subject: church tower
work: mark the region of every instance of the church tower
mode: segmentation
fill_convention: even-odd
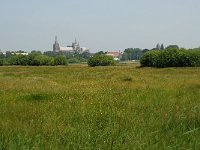
[[[78,52],[79,50],[80,52],[80,48],[79,41],[78,43],[76,39],[75,38],[75,42],[72,43],[73,50]]]
[[[59,52],[60,51],[60,47],[58,42],[57,39],[57,35],[55,38],[55,43],[53,45],[53,52]]]

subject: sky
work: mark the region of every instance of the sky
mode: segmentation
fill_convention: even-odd
[[[164,46],[175,44],[185,48],[194,48],[200,46],[200,0],[56,0],[0,0],[0,51],[15,50],[22,50],[29,51],[34,50],[51,51],[55,36],[58,36],[58,41],[61,46],[66,46],[71,44],[75,38],[79,41],[81,46],[89,48],[91,52],[104,51],[122,51],[127,48],[134,48],[149,49],[155,47],[157,43],[164,44]]]

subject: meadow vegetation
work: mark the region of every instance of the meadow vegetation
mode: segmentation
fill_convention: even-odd
[[[140,68],[133,64],[123,64],[114,66],[90,67],[83,65],[73,65],[54,67],[14,66],[0,67],[0,149],[103,149],[200,149],[200,68],[166,68],[162,69],[152,68]]]

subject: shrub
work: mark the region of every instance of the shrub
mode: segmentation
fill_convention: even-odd
[[[8,60],[9,64],[12,65],[28,65],[28,57],[24,55],[12,55]]]
[[[33,64],[31,65],[41,66],[42,65],[51,66],[49,65],[54,65],[54,58],[44,55],[40,55],[36,56],[33,60]]]
[[[68,58],[68,63],[80,63],[80,60],[76,58],[70,58],[69,60]]]
[[[103,54],[98,54],[96,55],[95,55],[88,60],[88,65],[92,67],[99,66],[108,66],[116,64],[115,63],[114,58],[112,56],[108,56]]]
[[[145,53],[144,54],[141,58],[140,60],[141,66],[146,66],[151,67],[156,66],[156,65],[158,61],[159,56],[161,51],[155,50],[151,50],[153,51],[149,51]]]
[[[56,56],[55,56],[54,60],[54,64],[57,65],[67,65],[67,60],[65,56],[63,55],[58,55]]]
[[[194,67],[200,67],[200,50],[192,50],[188,53],[189,61],[190,65]]]
[[[198,50],[187,50],[181,49],[169,48],[162,51],[160,51],[156,50],[147,52],[140,58],[141,67],[147,66],[148,67],[161,67],[159,68],[168,67],[196,67],[200,66],[200,51]]]

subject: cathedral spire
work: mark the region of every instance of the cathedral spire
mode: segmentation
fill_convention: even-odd
[[[75,37],[75,44],[77,44],[77,41]]]
[[[57,36],[55,36],[55,43],[57,43]]]

